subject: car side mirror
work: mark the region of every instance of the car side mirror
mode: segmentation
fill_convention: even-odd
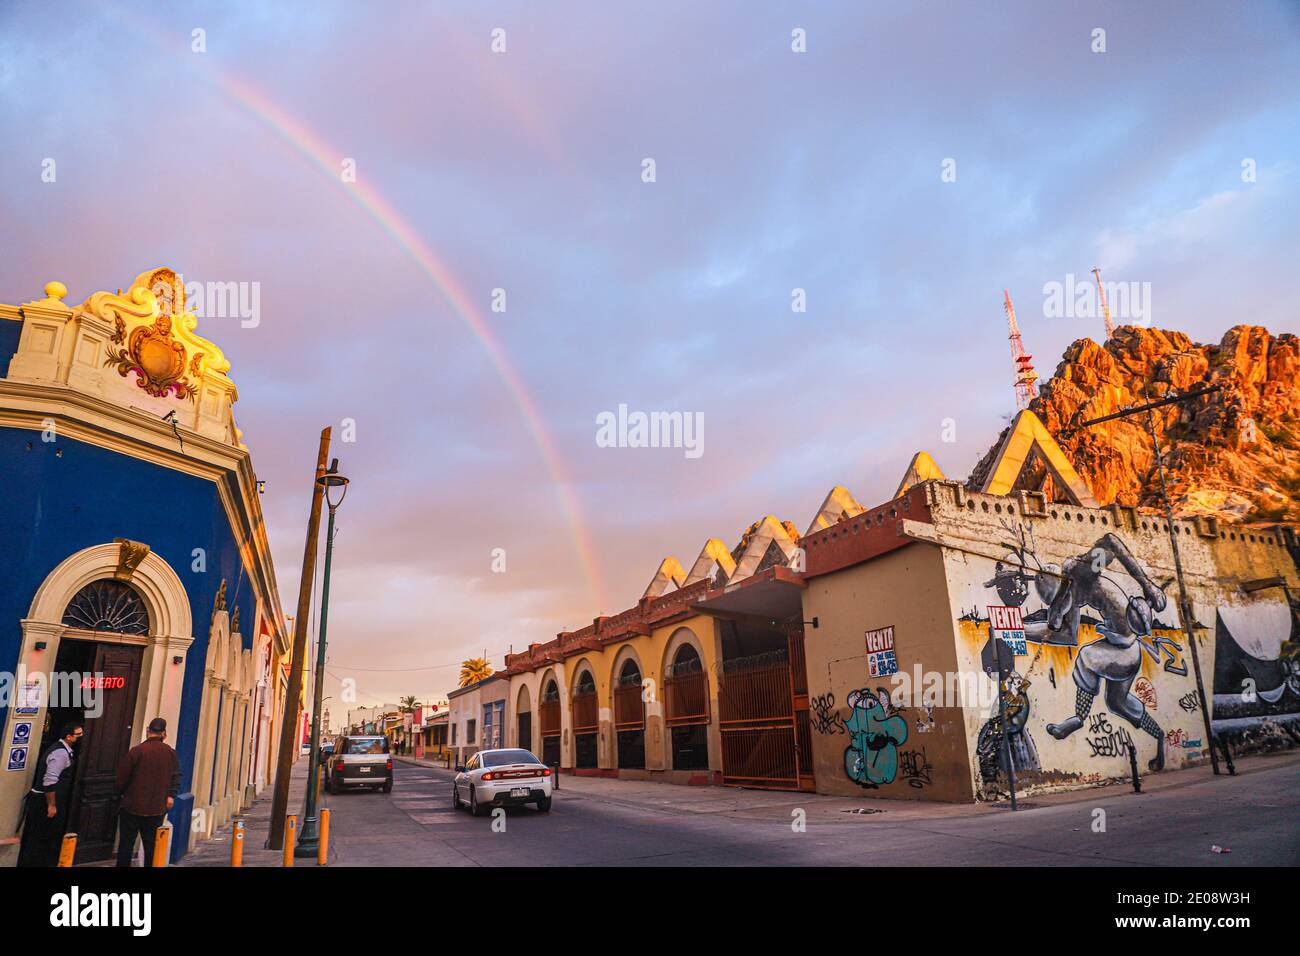
[[[465,772],[465,766],[457,764],[453,770],[457,773],[461,773]]]

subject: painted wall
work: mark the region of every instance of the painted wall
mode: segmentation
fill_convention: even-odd
[[[1129,776],[1128,742],[1137,746],[1140,773],[1184,767],[1208,758],[1207,739],[1190,649],[1176,609],[1178,598],[1171,544],[1163,520],[1122,508],[1089,509],[1045,504],[1034,498],[977,495],[948,483],[935,485],[934,530],[942,549],[960,670],[982,672],[992,661],[989,605],[1019,607],[1027,640],[1007,689],[1013,710],[1006,727],[1021,789],[1080,785]],[[1202,675],[1207,694],[1214,685],[1218,608],[1269,602],[1241,591],[1242,578],[1295,570],[1281,543],[1237,543],[1206,521],[1175,521],[1194,620]],[[964,709],[975,789],[987,796],[1006,789],[997,704]]]
[[[188,832],[195,750],[209,622],[217,588],[226,579],[228,608],[240,607],[245,647],[250,647],[258,608],[247,574],[241,574],[241,561],[214,483],[65,437],[46,443],[37,431],[0,426],[0,479],[6,491],[0,503],[0,540],[8,543],[0,558],[0,668],[15,669],[21,635],[19,621],[27,615],[37,588],[62,560],[78,550],[124,537],[145,543],[178,573],[190,599],[195,641],[186,657],[180,723],[169,735],[182,763],[184,795],[172,812],[173,825]],[[193,552],[197,547],[206,551],[206,571],[195,571]]]
[[[897,676],[870,676],[866,631],[892,627],[898,671],[912,679],[921,671],[953,672],[957,665],[940,551],[925,544],[915,544],[863,563],[810,579],[803,597],[805,621],[817,616],[820,627],[805,631],[814,763],[817,791],[835,795],[961,801],[974,799],[962,707],[927,702],[919,695],[896,696]]]

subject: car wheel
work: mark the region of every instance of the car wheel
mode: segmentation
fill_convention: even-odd
[[[461,807],[461,803],[458,794],[457,784],[453,783],[452,796],[452,805],[454,810],[459,810]]]
[[[337,795],[341,793],[341,788],[336,778],[331,775],[327,777],[327,787],[329,792],[334,795]]]
[[[393,785],[392,781],[388,781],[383,785],[382,789],[384,793],[389,793],[393,790]]]
[[[548,796],[537,799],[537,807],[540,812],[549,812],[552,804],[552,798]]]
[[[482,816],[482,810],[479,805],[477,800],[475,787],[471,786],[470,789],[470,811],[473,816],[478,817]]]

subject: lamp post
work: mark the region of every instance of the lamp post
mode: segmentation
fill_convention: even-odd
[[[294,855],[298,857],[313,857],[318,854],[319,840],[319,761],[322,695],[325,672],[325,659],[332,550],[335,533],[335,514],[346,495],[349,480],[338,473],[338,459],[333,459],[329,469],[316,480],[323,488],[328,510],[328,520],[322,590],[320,627],[317,652],[308,776],[304,802],[303,823]],[[337,502],[332,496],[336,491],[339,496]]]

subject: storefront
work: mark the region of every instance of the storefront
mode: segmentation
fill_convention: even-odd
[[[0,518],[0,539],[24,544],[0,554],[0,668],[14,675],[14,693],[1,713],[6,769],[0,779],[0,839],[11,837],[42,751],[69,719],[84,721],[68,825],[79,835],[78,862],[106,859],[114,851],[117,811],[112,777],[124,752],[143,739],[149,719],[164,717],[182,766],[182,791],[170,815],[174,857],[207,836],[265,785],[284,692],[276,679],[288,644],[251,461],[231,414],[236,391],[220,348],[194,334],[195,318],[184,310],[184,297],[158,297],[154,288],[179,285],[171,270],[154,270],[137,277],[127,294],[97,293],[75,308],[65,304],[62,284],[47,283],[45,298],[18,306],[0,305],[0,456],[7,464]],[[17,848],[0,845],[0,865],[13,865]]]

